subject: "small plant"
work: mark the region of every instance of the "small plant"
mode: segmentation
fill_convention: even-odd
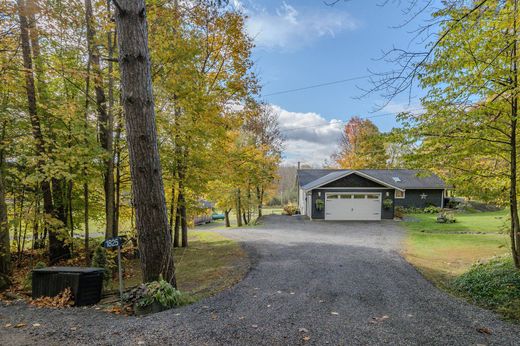
[[[292,204],[287,204],[289,205],[284,206],[283,210],[284,212],[284,214],[291,216],[296,214],[298,212],[298,208],[297,206]]]
[[[170,284],[161,278],[160,280],[147,283],[141,285],[124,294],[123,299],[127,304],[133,305],[136,312],[143,310],[147,312],[156,312],[175,307],[185,305],[192,301],[184,294],[175,288]]]
[[[453,213],[443,212],[441,212],[437,217],[436,222],[439,223],[455,223],[456,221],[456,219]]]
[[[404,217],[406,213],[406,209],[404,207],[400,206],[396,206],[394,210],[394,216],[398,218],[402,218]]]
[[[393,200],[390,198],[385,198],[383,201],[383,207],[386,209],[391,209],[393,205]]]
[[[435,214],[440,212],[441,210],[441,209],[435,206],[428,206],[423,209],[424,214],[425,213],[430,214]]]
[[[315,206],[316,210],[321,211],[324,209],[325,205],[325,203],[323,199],[316,199],[315,204]]]
[[[27,274],[24,281],[24,288],[27,289],[31,289],[32,287],[32,275],[33,273],[31,269]],[[33,270],[36,269],[42,269],[46,267],[46,265],[44,262],[38,261],[33,268]]]
[[[100,268],[104,269],[104,276],[103,280],[104,282],[104,286],[106,287],[110,281],[112,274],[107,258],[107,254],[106,249],[101,246],[97,246],[95,250],[92,258],[92,262],[91,263],[92,267]]]

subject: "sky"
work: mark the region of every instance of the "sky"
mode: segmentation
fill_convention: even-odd
[[[411,101],[406,94],[398,97],[381,109],[386,100],[377,93],[360,98],[363,94],[362,89],[369,86],[366,76],[370,75],[370,71],[387,71],[393,67],[378,59],[384,51],[396,47],[407,47],[411,38],[410,31],[417,27],[414,23],[403,28],[395,28],[407,20],[396,0],[380,7],[381,0],[357,0],[341,1],[333,6],[328,6],[321,0],[232,0],[234,6],[240,8],[248,17],[246,24],[247,30],[255,42],[253,57],[255,64],[254,72],[259,76],[262,86],[262,98],[279,112],[280,127],[286,139],[283,160],[284,164],[295,164],[299,162],[318,167],[336,151],[343,124],[353,116],[368,117],[383,131],[388,131],[397,125],[394,114],[405,110],[416,111],[420,109],[420,90],[415,89]],[[347,79],[356,79],[348,82],[286,93],[279,92],[320,84],[329,83]],[[416,21],[424,19],[427,14],[422,14]]]

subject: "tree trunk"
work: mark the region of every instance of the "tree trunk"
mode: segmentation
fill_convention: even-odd
[[[180,221],[182,241],[182,247],[187,247],[188,245],[188,237],[187,218],[187,214],[186,203],[185,199],[184,194],[181,189],[179,193],[179,199],[178,199],[180,215]]]
[[[169,221],[170,229],[173,233],[174,228],[175,218],[176,217],[175,210],[176,210],[175,205],[175,182],[172,182],[171,194],[170,205],[170,212]]]
[[[229,214],[230,214],[231,209],[224,211],[225,215],[225,227],[231,227],[230,222]]]
[[[119,0],[115,3],[117,8],[115,18],[117,30],[117,39],[119,50],[119,63],[121,74],[121,84],[122,100],[126,121],[126,132],[129,150],[130,169],[132,181],[133,202],[135,207],[137,232],[138,236],[141,265],[144,282],[158,280],[160,276],[175,286],[175,273],[172,242],[169,228],[157,139],[149,54],[145,0]]]
[[[511,148],[510,159],[510,207],[511,227],[510,234],[512,255],[515,266],[520,269],[520,221],[518,211],[517,188],[517,150],[518,100],[517,90],[518,86],[517,45],[517,11],[518,13],[517,1],[515,0],[514,3],[514,39],[511,56],[512,65],[511,66],[511,71],[513,75],[513,93],[511,103],[511,121],[510,144]]]
[[[181,218],[181,214],[179,206],[177,206],[175,215],[174,234],[174,247],[179,247],[180,245],[180,228]]]
[[[241,204],[240,189],[237,189],[236,196],[236,213],[237,223],[237,227],[241,227],[242,226],[241,211]]]
[[[122,126],[122,116],[118,113],[115,139],[114,152],[116,177],[115,184],[115,206],[114,215],[115,213],[114,222],[114,233],[115,235],[119,234],[119,225],[121,202],[120,192],[121,190],[121,146],[120,141]]]
[[[258,186],[256,187],[257,201],[257,206],[258,218],[261,218],[262,216],[263,198],[263,189]]]
[[[10,276],[11,272],[11,262],[10,243],[8,219],[8,215],[7,206],[5,198],[5,184],[4,180],[5,174],[5,160],[4,149],[0,149],[0,154],[0,290],[3,290],[11,284]],[[5,138],[6,124],[4,122],[2,130],[2,142]]]
[[[105,204],[105,216],[106,220],[105,235],[106,239],[114,237],[114,178],[113,173],[114,169],[113,152],[113,119],[111,110],[107,113],[105,92],[103,86],[103,78],[101,72],[99,51],[94,40],[96,32],[95,33],[94,22],[91,0],[85,0],[85,5],[88,51],[93,73],[94,86],[98,116],[100,145],[105,150],[104,170],[103,174],[104,182]],[[109,54],[112,52],[111,45],[109,41]]]
[[[42,134],[40,120],[37,110],[36,94],[32,64],[31,49],[29,38],[29,30],[25,7],[25,2],[22,0],[17,0],[20,25],[20,31],[23,61],[25,76],[25,83],[28,106],[28,111],[34,139],[36,152],[39,156],[37,163],[37,168],[43,175],[42,168],[45,163],[43,158],[45,153],[45,141]],[[44,178],[40,183],[44,204],[44,232],[49,234],[49,258],[52,265],[59,259],[70,257],[70,252],[64,241],[63,237],[58,237],[55,230],[48,224],[48,217],[56,217],[54,207],[50,182]]]

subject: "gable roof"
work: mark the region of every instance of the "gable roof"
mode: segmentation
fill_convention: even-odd
[[[302,169],[297,171],[297,177],[299,186],[306,190],[313,189],[353,173],[357,173],[359,175],[382,184],[383,185],[401,190],[412,189],[444,189],[448,187],[437,175],[423,170],[399,169],[378,170],[374,169],[350,170],[326,169]]]

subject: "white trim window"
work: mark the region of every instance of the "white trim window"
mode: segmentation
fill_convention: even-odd
[[[394,195],[395,199],[404,199],[405,197],[405,191],[403,190],[404,191],[399,190],[395,190]]]

